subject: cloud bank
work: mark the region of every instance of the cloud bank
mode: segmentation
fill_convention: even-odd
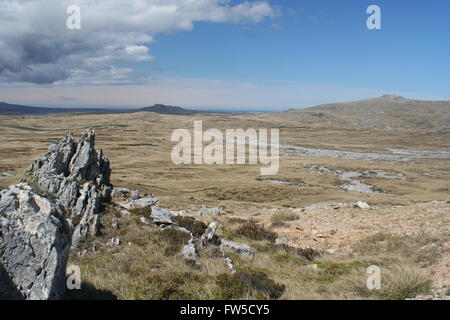
[[[144,83],[149,80],[147,73],[140,73],[133,69],[133,63],[152,60],[148,45],[152,43],[155,35],[162,32],[192,31],[194,22],[235,23],[255,23],[279,15],[279,10],[264,0],[239,2],[227,0],[1,0],[0,5],[0,83],[61,84],[129,84]],[[68,5],[78,5],[81,9],[81,30],[68,30],[65,22],[69,16],[66,12]]]

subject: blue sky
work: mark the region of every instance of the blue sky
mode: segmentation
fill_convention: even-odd
[[[450,73],[450,2],[446,0],[414,1],[398,0],[347,0],[343,1],[329,0],[275,0],[268,3],[279,13],[257,21],[234,21],[214,22],[193,20],[193,27],[189,30],[168,30],[152,35],[152,41],[144,43],[153,59],[146,61],[124,61],[110,63],[116,67],[132,69],[134,73],[148,77],[148,83],[96,84],[98,96],[117,91],[130,95],[129,99],[116,99],[117,103],[106,99],[92,99],[96,91],[91,86],[80,84],[72,85],[65,83],[40,86],[17,86],[15,90],[27,90],[31,96],[35,95],[37,104],[56,104],[54,100],[44,98],[44,92],[49,96],[60,97],[60,104],[75,104],[74,99],[80,102],[76,105],[114,105],[143,106],[155,103],[163,103],[205,108],[267,110],[282,110],[292,107],[305,107],[327,102],[362,99],[384,94],[398,94],[413,98],[436,100],[450,99],[449,77]],[[370,30],[366,27],[367,7],[373,4],[381,6],[382,30]],[[243,1],[231,1],[230,6],[237,5]]]
[[[152,52],[156,58],[155,65],[169,75],[176,77],[213,78],[278,84],[289,83],[306,83],[386,89],[450,97],[450,20],[448,16],[450,9],[450,1],[372,1],[351,0],[341,1],[298,1],[282,0],[273,2],[285,9],[295,10],[295,14],[286,13],[279,19],[252,26],[200,23],[194,32],[158,36]],[[366,25],[366,8],[376,2],[382,9],[382,30],[367,30]]]

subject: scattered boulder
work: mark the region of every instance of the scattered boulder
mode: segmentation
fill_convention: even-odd
[[[134,200],[139,199],[140,195],[140,191],[138,190],[132,190],[127,188],[119,187],[115,187],[112,192],[112,197],[116,198],[129,199],[127,198]]]
[[[120,207],[121,207],[129,211],[130,210],[138,208],[148,208],[153,206],[157,203],[158,199],[154,197],[146,197],[148,198],[130,199],[129,199],[124,202],[120,203]]]
[[[306,266],[313,271],[320,271],[320,269],[317,264],[310,264]]]
[[[6,172],[3,173],[0,173],[0,178],[8,177],[12,177],[14,175]]]
[[[220,207],[216,207],[210,208],[202,207],[198,212],[199,215],[202,216],[221,216],[222,211]]]
[[[116,246],[120,246],[122,243],[119,237],[114,237],[110,239],[107,244],[108,246],[112,246],[112,247]]]
[[[278,245],[287,245],[289,243],[289,239],[286,237],[277,237],[275,240],[275,244]]]
[[[68,257],[71,244],[71,230],[64,216],[64,208],[52,201],[33,192],[28,184],[22,183],[4,190],[0,194],[0,297],[7,299],[27,299],[32,300],[59,299],[63,296],[66,286],[65,276]]]
[[[370,207],[367,203],[362,201],[357,201],[359,202],[356,202],[354,206],[356,207],[354,208],[365,209],[369,209]]]
[[[176,216],[178,216],[178,213],[167,209],[161,208],[157,206],[153,206],[152,208],[151,217],[152,218],[154,223],[158,225],[172,225],[176,222],[172,219]]]
[[[247,256],[248,258],[252,258],[254,257],[254,253],[252,249],[249,245],[244,243],[238,242],[222,239],[221,242],[221,248],[224,249],[228,249],[240,255]]]

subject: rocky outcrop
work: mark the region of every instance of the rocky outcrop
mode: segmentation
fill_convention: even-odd
[[[111,170],[109,161],[100,150],[95,150],[95,132],[92,128],[83,132],[76,143],[72,133],[68,133],[64,139],[53,144],[48,148],[48,152],[34,161],[27,171],[28,178],[55,197],[57,203],[62,205],[67,211],[69,221],[74,229],[73,238],[73,245],[77,244],[79,240],[89,235],[94,236],[98,233],[99,223],[99,213],[102,203],[110,199],[112,188],[110,181]]]
[[[139,199],[140,195],[140,191],[138,190],[131,190],[127,188],[119,187],[118,188],[114,188],[112,194],[113,197],[125,199],[129,198],[134,200]]]
[[[184,259],[192,261],[197,265],[200,265],[200,261],[198,256],[197,253],[195,245],[195,239],[191,231],[186,229],[186,228],[181,227],[177,227],[177,229],[183,232],[185,232],[189,234],[190,238],[187,244],[184,245],[181,251],[181,254]]]
[[[217,207],[210,208],[202,207],[198,212],[199,215],[202,216],[217,216],[215,217],[221,216],[221,208]]]
[[[120,211],[124,213],[129,213],[130,210],[137,209],[141,209],[150,208],[157,203],[158,199],[153,197],[145,197],[147,198],[142,198],[130,199],[120,202],[118,206]]]
[[[231,241],[223,239],[221,241],[221,248],[224,249],[228,249],[239,255],[245,256],[252,259],[254,257],[254,253],[252,249],[248,244],[239,242]]]
[[[211,222],[204,233],[203,234],[200,239],[199,247],[202,249],[206,248],[209,244],[218,245],[220,244],[220,241],[216,235],[216,231],[218,226],[218,222]]]
[[[4,189],[0,194],[0,297],[4,299],[30,299],[34,300],[49,299],[60,299],[65,291],[65,274],[67,261],[71,244],[71,230],[65,218],[64,208],[47,198],[41,196],[32,191],[32,187],[24,183]]]

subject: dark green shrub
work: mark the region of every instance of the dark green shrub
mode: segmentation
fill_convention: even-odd
[[[206,230],[207,229],[207,225],[203,222],[190,217],[177,216],[174,219],[180,227],[182,227],[188,230],[196,237],[201,237]]]
[[[274,299],[278,299],[285,293],[285,285],[278,284],[271,279],[264,272],[248,271],[246,272],[237,272],[233,274],[221,274],[217,276],[216,283],[220,289],[219,298],[227,300],[232,299],[238,299],[253,292],[264,294],[267,298]]]
[[[181,250],[184,245],[190,240],[189,234],[180,230],[173,228],[166,228],[160,232],[163,240],[167,242],[168,246],[164,250],[164,254],[167,256],[172,256],[178,254]]]
[[[257,225],[255,222],[249,221],[236,230],[236,234],[247,238],[253,240],[258,241],[262,241],[267,240],[274,243],[277,237],[277,234],[264,228],[264,227]]]

